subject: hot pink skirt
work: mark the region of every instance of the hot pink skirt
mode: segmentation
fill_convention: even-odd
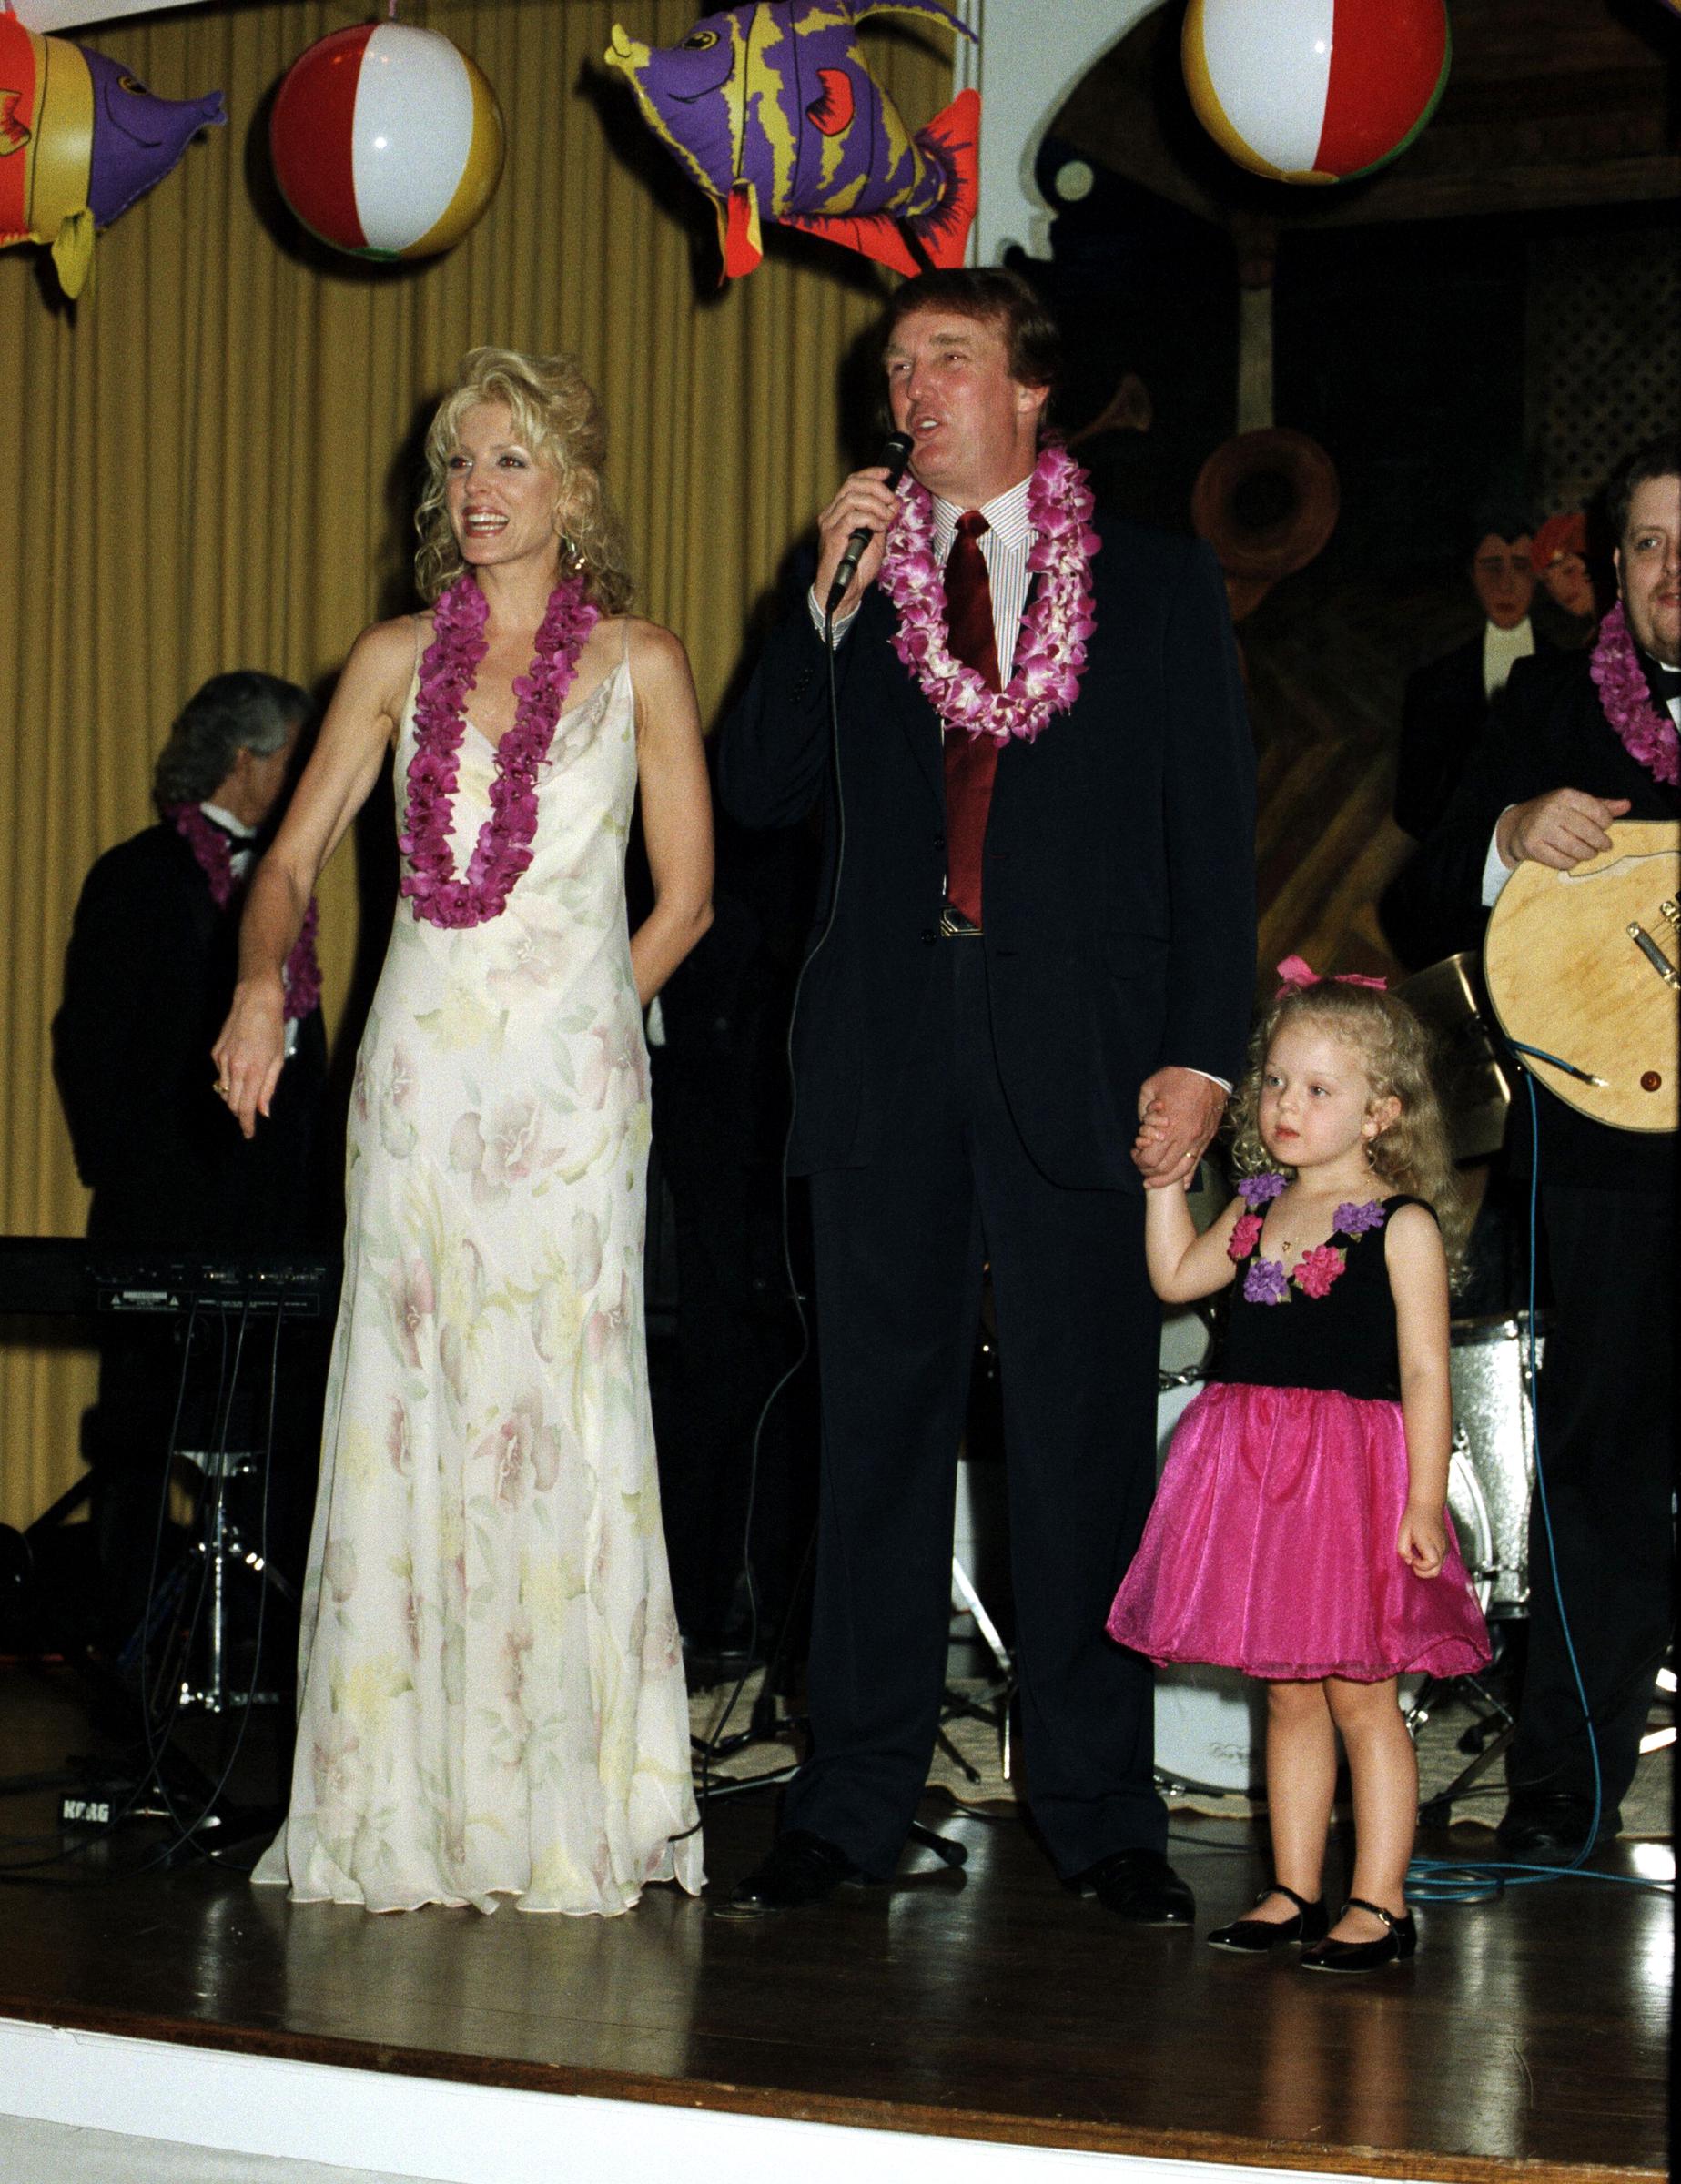
[[[1475,1671],[1491,1659],[1487,1632],[1448,1520],[1448,1557],[1434,1579],[1415,1576],[1395,1550],[1409,1481],[1400,1403],[1294,1388],[1212,1382],[1192,1401],[1178,1427],[1142,1542],[1116,1598],[1107,1625],[1114,1639],[1153,1660],[1233,1666],[1262,1679],[1376,1681],[1415,1672],[1447,1677]]]

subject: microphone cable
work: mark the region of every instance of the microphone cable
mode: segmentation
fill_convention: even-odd
[[[706,1738],[695,1741],[701,1766],[697,1795],[699,1815],[693,1827],[668,1839],[680,1842],[701,1826],[712,1791],[711,1767],[729,1721],[753,1673],[760,1626],[760,1604],[752,1540],[765,1425],[776,1404],[813,1355],[813,1329],[795,1264],[792,1238],[789,1163],[798,1117],[798,1087],[795,1052],[795,1036],[806,977],[830,939],[837,915],[846,850],[846,817],[842,768],[835,616],[839,596],[833,582],[823,612],[822,641],[825,652],[830,739],[829,771],[834,809],[834,854],[826,909],[815,942],[806,952],[795,982],[783,1054],[790,1093],[780,1172],[781,1237],[785,1281],[799,1330],[797,1352],[766,1394],[755,1421],[751,1442],[747,1499],[743,1534],[743,1571],[748,1597],[749,1623],[745,1661],[736,1681],[713,1719]],[[784,1613],[784,1631],[815,1554],[815,1523]],[[781,1644],[775,1660],[764,1664],[767,1681],[781,1662]]]
[[[1470,1905],[1498,1900],[1511,1888],[1575,1878],[1673,1896],[1674,1882],[1588,1869],[1585,1861],[1594,1855],[1603,1807],[1603,1771],[1592,1710],[1569,1623],[1546,1485],[1539,1420],[1536,1338],[1540,1157],[1538,1107],[1534,1073],[1524,1064],[1533,1136],[1527,1229],[1529,1264],[1525,1309],[1528,1373],[1527,1400],[1534,1451],[1535,1492],[1561,1631],[1587,1739],[1594,1780],[1593,1809],[1581,1849],[1567,1866],[1544,1866],[1517,1861],[1413,1858],[1405,1880],[1406,1894],[1418,1903]]]

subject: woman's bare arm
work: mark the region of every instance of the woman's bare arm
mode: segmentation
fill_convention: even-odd
[[[297,939],[315,883],[378,779],[413,672],[415,625],[407,618],[365,630],[350,652],[310,757],[274,842],[253,875],[240,924],[238,976],[228,1016],[212,1052],[219,1084],[245,1137],[252,1138],[258,1115],[268,1116],[284,1057],[282,966]]]
[[[654,906],[631,938],[632,965],[640,999],[644,1008],[711,925],[714,854],[710,790],[693,679],[684,650],[674,634],[640,620],[631,626],[630,663],[638,721],[638,763],[643,835],[654,892]]]

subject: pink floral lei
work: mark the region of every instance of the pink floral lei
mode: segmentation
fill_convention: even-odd
[[[532,666],[512,685],[517,703],[514,723],[498,743],[490,817],[481,827],[464,880],[458,877],[449,833],[466,722],[464,706],[489,644],[484,633],[489,604],[470,571],[446,588],[434,605],[434,637],[421,662],[413,753],[408,768],[405,820],[398,843],[409,863],[399,891],[411,899],[414,915],[444,928],[470,927],[499,916],[515,883],[530,864],[537,813],[536,776],[548,754],[580,655],[600,616],[579,578],[564,580],[552,592],[537,633]]]
[[[892,641],[899,658],[916,677],[946,727],[1005,743],[1012,737],[1034,741],[1055,713],[1073,706],[1087,658],[1086,644],[1095,627],[1089,561],[1101,543],[1089,526],[1094,504],[1085,470],[1061,446],[1051,444],[1041,452],[1028,488],[1028,514],[1036,536],[1028,564],[1042,580],[1023,618],[1009,685],[995,693],[974,669],[958,662],[950,652],[943,571],[935,558],[932,501],[925,487],[910,481],[886,548],[879,581],[898,612],[899,627]]]
[[[1598,689],[1603,711],[1631,755],[1643,764],[1658,783],[1675,785],[1681,772],[1681,739],[1666,711],[1655,706],[1619,601],[1604,618],[1591,658],[1590,673]]]
[[[226,831],[208,819],[197,804],[186,804],[167,807],[165,815],[187,843],[208,882],[217,909],[227,909],[238,891],[233,866],[233,844]],[[308,904],[299,935],[283,967],[285,1020],[299,1020],[308,1016],[319,1003],[322,982],[316,945],[319,925],[319,908],[313,895]]]

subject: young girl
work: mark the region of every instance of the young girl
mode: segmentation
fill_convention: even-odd
[[[1149,1192],[1145,1244],[1152,1286],[1166,1302],[1187,1302],[1238,1284],[1212,1377],[1180,1421],[1144,1538],[1110,1612],[1109,1633],[1153,1660],[1234,1665],[1268,1684],[1267,1789],[1275,1880],[1251,1915],[1209,1936],[1213,1946],[1248,1953],[1301,1942],[1304,1968],[1356,1973],[1413,1956],[1417,1933],[1403,1896],[1417,1810],[1416,1756],[1396,1698],[1400,1673],[1467,1673],[1489,1660],[1488,1636],[1444,1512],[1451,1440],[1448,1257],[1433,1200],[1456,1249],[1461,1212],[1422,1025],[1404,1004],[1372,981],[1316,979],[1296,957],[1279,966],[1286,982],[1261,1021],[1234,1112],[1239,1196],[1201,1237],[1178,1188]],[[1352,1890],[1333,1926],[1321,1894],[1341,1734],[1349,1763],[1357,1845]]]

